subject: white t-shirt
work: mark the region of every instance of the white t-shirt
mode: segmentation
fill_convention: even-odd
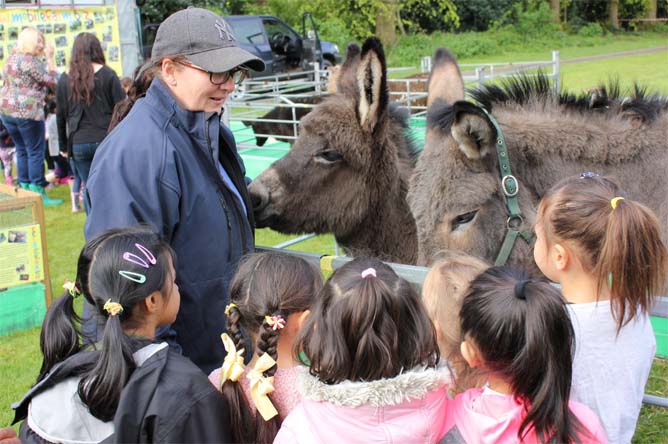
[[[574,360],[571,399],[585,404],[597,413],[603,425],[610,443],[630,443],[635,431],[637,420],[640,412],[645,387],[652,365],[656,349],[656,341],[648,315],[639,314],[616,334],[616,323],[612,316],[610,301],[601,301],[597,303],[569,304],[568,307],[576,337],[576,350]]]
[[[46,133],[49,144],[49,154],[53,157],[58,156],[59,152],[59,143],[56,115],[51,113],[47,115],[45,122]]]

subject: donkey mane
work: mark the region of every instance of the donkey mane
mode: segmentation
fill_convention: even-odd
[[[394,103],[390,103],[388,109],[390,120],[397,123],[401,126],[406,142],[406,144],[398,144],[399,147],[398,154],[401,159],[407,161],[413,167],[414,167],[422,150],[418,145],[413,134],[410,131],[410,127],[409,123],[410,113],[407,109],[400,106]]]
[[[495,105],[523,105],[535,102],[543,103],[547,105],[554,104],[563,110],[589,114],[593,113],[606,115],[611,117],[621,115],[638,119],[645,123],[649,123],[655,120],[661,112],[668,110],[668,98],[662,97],[655,93],[649,94],[647,87],[636,84],[628,91],[622,92],[618,79],[612,79],[607,84],[600,84],[597,88],[578,95],[567,91],[555,92],[553,85],[548,76],[544,72],[540,72],[535,76],[529,76],[523,73],[506,79],[499,85],[488,84],[477,87],[469,91],[471,97],[490,113]]]

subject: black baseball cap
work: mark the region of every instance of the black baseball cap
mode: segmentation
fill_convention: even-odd
[[[151,55],[151,62],[155,64],[165,57],[183,56],[192,63],[210,72],[225,72],[239,66],[262,72],[266,66],[262,60],[249,52],[242,49],[238,46],[231,28],[225,20],[213,12],[205,9],[190,7],[170,15],[158,28]]]

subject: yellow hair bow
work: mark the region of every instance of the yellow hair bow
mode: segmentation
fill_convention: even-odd
[[[109,298],[105,303],[103,307],[104,310],[111,316],[115,316],[123,312],[123,308],[121,304],[116,302],[112,302]]]
[[[247,377],[250,382],[250,386],[251,396],[258,411],[266,422],[279,414],[267,395],[274,392],[274,376],[268,377],[263,376],[264,372],[272,367],[276,364],[275,360],[265,352],[257,361],[252,369],[248,372]]]
[[[230,312],[231,308],[236,308],[238,307],[237,304],[233,303],[231,303],[227,305],[224,312],[226,316],[230,317]]]
[[[619,201],[624,200],[624,197],[614,197],[616,198],[612,198],[610,202],[611,202],[611,206],[613,210],[616,209]]]
[[[236,347],[232,339],[224,332],[221,337],[224,347],[227,353],[221,368],[221,388],[225,381],[229,380],[233,382],[237,382],[245,370],[243,354],[245,349],[236,350]]]

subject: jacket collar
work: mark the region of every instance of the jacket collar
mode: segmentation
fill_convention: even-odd
[[[205,130],[205,121],[219,122],[220,117],[220,113],[209,113],[202,111],[190,111],[182,108],[164,83],[159,79],[155,79],[151,84],[146,96],[147,100],[155,101],[158,105],[157,109],[163,109],[167,111],[167,115],[174,124],[183,128],[190,134],[201,141],[204,141],[206,137]],[[212,139],[212,143],[217,143],[217,139]],[[208,125],[211,127],[216,127],[219,125]]]
[[[447,368],[440,367],[438,368],[419,368],[406,371],[393,378],[384,379],[367,382],[359,382],[345,381],[341,383],[332,385],[323,383],[316,377],[306,372],[300,375],[302,390],[305,398],[315,401],[321,401],[329,402],[335,405],[345,407],[358,407],[364,405],[369,405],[377,407],[398,405],[410,400],[422,399],[430,392],[447,385],[452,381]]]

